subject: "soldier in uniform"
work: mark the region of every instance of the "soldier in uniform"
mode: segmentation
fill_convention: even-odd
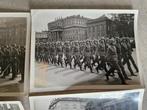
[[[24,81],[24,74],[25,60],[25,48],[26,47],[22,46],[20,48],[19,61],[20,59],[20,68],[21,80],[18,82],[23,83]]]
[[[125,79],[127,80],[131,80],[132,79],[128,77],[124,68],[122,61],[122,53],[123,55],[121,47],[121,42],[119,38],[117,37],[115,38],[116,42],[116,46],[115,44],[118,57],[118,63],[123,74]]]
[[[51,62],[52,64],[56,64],[57,63],[56,54],[56,44],[54,43],[52,43],[50,48],[50,52]]]
[[[110,68],[107,72],[106,75],[107,80],[109,80],[109,77],[112,72],[113,74],[116,69],[118,74],[118,75],[121,81],[121,84],[126,84],[125,80],[123,76],[118,62],[118,58],[117,51],[115,45],[115,43],[113,39],[112,38],[109,42],[106,55],[107,55],[106,58],[107,56],[107,61],[108,61],[111,67]]]
[[[64,47],[64,53],[66,58],[65,59],[65,64],[66,68],[69,63],[70,69],[72,69],[72,63],[71,65],[72,61],[72,56],[70,55],[72,55],[71,51],[72,53],[70,43],[69,42],[65,42]]]
[[[1,77],[2,78],[4,78],[9,75],[10,71],[10,49],[8,45],[6,46],[5,46],[3,50],[4,56],[2,57],[6,60],[3,60],[3,66],[2,70],[3,74]]]
[[[86,44],[84,51],[85,52],[84,63],[84,68],[86,71],[87,66],[90,70],[92,74],[93,72],[91,61],[91,51],[90,40],[89,42],[87,39]]]
[[[104,39],[100,39],[99,42],[98,49],[97,47],[98,50],[96,51],[99,51],[99,64],[96,68],[97,72],[99,70],[105,70],[106,74],[107,73],[106,60],[105,56],[106,58],[106,45]]]
[[[17,72],[18,56],[18,52],[16,48],[16,45],[12,45],[10,48],[10,62],[12,70],[12,78],[10,78],[10,80],[14,80],[17,76],[18,73]]]
[[[72,49],[73,47],[72,51],[74,60],[74,68],[76,68],[77,64],[80,68],[81,71],[82,69],[82,63],[80,61],[80,49],[78,43],[78,42],[74,42]]]
[[[97,40],[94,40],[93,42],[92,49],[92,53],[94,57],[93,61],[92,66],[95,66],[96,62],[99,66],[99,54],[98,45],[99,45]],[[98,69],[96,67],[97,72],[98,74]]]
[[[126,38],[126,42],[129,52],[128,53],[128,57],[132,64],[136,70],[137,73],[139,71],[137,66],[132,56],[133,49],[130,41],[129,38]]]
[[[57,65],[58,64],[59,66],[60,64],[62,68],[63,67],[63,63],[62,59],[63,57],[63,53],[62,42],[58,42],[57,45],[56,50],[58,57]]]
[[[121,42],[122,48],[123,57],[122,55],[123,61],[123,65],[127,64],[128,69],[130,72],[132,76],[136,76],[133,71],[131,67],[131,65],[129,61],[129,57],[128,57],[130,53],[128,53],[132,50],[128,50],[128,46],[127,46],[125,38],[123,38]]]
[[[48,48],[47,44],[48,43],[44,44],[44,55],[45,53],[44,58],[44,62],[47,63],[48,63]]]

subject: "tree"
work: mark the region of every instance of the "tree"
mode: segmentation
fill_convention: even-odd
[[[116,26],[115,30],[119,35],[121,37],[134,37],[134,14],[111,14],[112,18],[111,16],[111,19],[115,24],[116,25],[115,28]]]

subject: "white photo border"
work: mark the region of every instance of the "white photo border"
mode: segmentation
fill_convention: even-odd
[[[35,110],[35,106],[34,106],[36,101],[40,99],[42,100],[44,99],[48,99],[48,101],[51,97],[51,99],[58,98],[63,98],[67,97],[65,98],[71,98],[69,97],[74,98],[90,98],[88,97],[93,98],[97,98],[94,96],[98,96],[96,95],[100,96],[100,94],[104,94],[104,96],[108,94],[109,96],[109,94],[113,94],[117,93],[116,94],[122,93],[126,94],[124,93],[130,93],[139,92],[138,106],[138,110],[142,110],[143,100],[144,93],[144,89],[135,89],[133,90],[129,90],[115,91],[100,92],[85,93],[68,94],[62,95],[53,95],[39,96],[31,96],[29,97],[30,107],[31,110]]]
[[[20,96],[28,93],[29,89],[28,87],[29,83],[28,84],[29,76],[29,71],[30,73],[29,68],[30,70],[29,66],[30,68],[29,63],[30,47],[30,13],[28,12],[20,12],[22,13],[18,12],[1,12],[0,14],[0,18],[6,17],[17,18],[26,18],[26,35],[25,40],[26,38],[25,47],[25,65],[23,66],[25,66],[24,70],[25,68],[24,73],[24,85],[22,93],[21,91],[19,92],[20,91],[16,92],[3,92],[5,93],[1,92],[0,95],[1,96]]]
[[[76,10],[74,11],[81,10],[96,11],[101,14],[101,13],[104,14],[134,14],[134,37],[136,45],[136,51],[137,61],[139,69],[139,73],[140,85],[115,85],[115,88],[114,85],[91,85],[85,88],[85,86],[74,86],[71,90],[75,90],[79,87],[83,90],[84,89],[89,90],[94,89],[98,90],[102,90],[119,89],[117,90],[124,89],[135,89],[144,88],[143,69],[142,71],[142,69],[140,60],[139,55],[139,50],[138,33],[138,27],[137,29],[138,23],[138,10],[134,10],[130,9],[131,10],[126,9],[122,10],[116,9],[32,9],[31,12],[32,24],[33,22],[33,15],[37,14],[37,12],[39,13],[43,12],[54,11],[65,11]],[[52,92],[51,87],[41,88],[35,88],[35,33],[33,27],[33,23],[31,27],[32,28],[31,35],[31,54],[30,71],[30,93],[45,92]],[[67,91],[65,90],[60,90],[60,88],[60,87],[56,87],[54,88],[59,88],[57,91]]]

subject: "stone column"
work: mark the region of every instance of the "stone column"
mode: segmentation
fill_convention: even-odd
[[[58,41],[60,41],[59,34],[58,30],[57,33],[56,31]]]

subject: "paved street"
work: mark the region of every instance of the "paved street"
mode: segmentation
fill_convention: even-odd
[[[18,82],[21,78],[19,74],[18,77],[14,80],[9,80],[10,77],[11,79],[11,75],[5,78],[6,79],[0,78],[0,92],[16,92],[23,91],[23,84],[18,83]]]
[[[94,85],[109,85],[120,84],[120,82],[118,78],[117,73],[115,77],[111,77],[110,80],[111,81],[106,81],[105,78],[105,72],[101,70],[99,74],[97,74],[95,70],[95,73],[90,73],[90,70],[88,69],[85,71],[80,71],[78,67],[76,68],[78,69],[70,69],[69,67],[65,68],[63,68],[59,66],[55,66],[50,64],[50,65],[46,63],[36,63],[36,67],[35,71],[36,75],[35,80],[35,87],[38,88],[50,88],[52,90],[63,90],[69,88],[74,85],[82,85],[84,84],[89,85],[93,84]],[[128,80],[127,83],[132,85],[140,83],[139,82],[139,76],[130,76],[130,74],[125,64],[125,69],[128,74],[128,76],[133,80]],[[136,61],[136,58],[133,52],[133,56]],[[137,75],[138,75],[138,73],[134,73]]]

